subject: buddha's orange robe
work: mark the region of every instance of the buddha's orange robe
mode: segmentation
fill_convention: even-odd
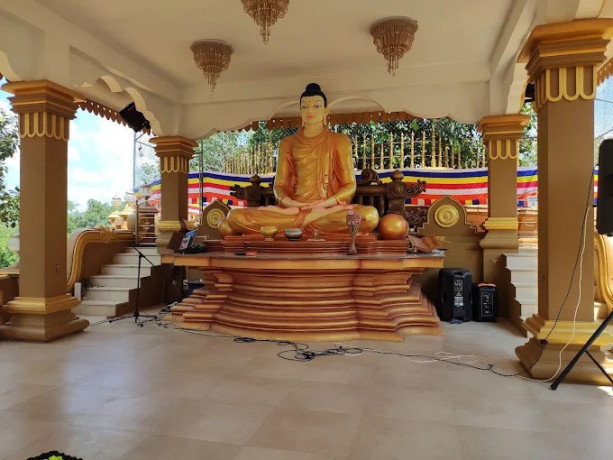
[[[282,140],[279,146],[279,156],[277,172],[274,184],[274,191],[278,205],[253,208],[233,208],[227,216],[226,224],[220,227],[221,235],[259,233],[262,226],[275,226],[281,231],[287,228],[319,229],[323,233],[348,233],[346,218],[347,211],[353,209],[362,216],[360,232],[370,232],[376,228],[379,218],[377,210],[372,206],[350,205],[356,189],[356,182],[354,173],[350,139],[345,134],[335,133],[326,128],[317,137],[305,137],[301,131]],[[300,202],[309,203],[334,197],[337,204],[329,208],[319,207],[307,210],[301,210],[296,207],[284,207],[283,201],[286,197]]]

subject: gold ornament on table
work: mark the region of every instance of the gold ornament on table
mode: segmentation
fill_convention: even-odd
[[[397,214],[387,214],[379,221],[379,233],[384,240],[401,240],[407,236],[409,229],[409,225],[405,218]]]
[[[280,19],[284,17],[287,12],[289,0],[242,0],[244,9],[260,28],[260,34],[265,44],[267,44],[269,40],[271,27]]]
[[[200,40],[192,43],[190,48],[193,53],[196,66],[201,69],[207,78],[207,81],[211,88],[211,91],[214,91],[218,79],[222,71],[226,70],[229,66],[231,56],[233,49],[231,45],[223,41],[217,40]]]
[[[347,211],[346,220],[347,226],[349,230],[351,240],[349,249],[347,253],[349,255],[357,255],[357,250],[355,245],[355,241],[362,219],[361,215],[357,212],[353,210]]]
[[[262,226],[260,229],[260,233],[265,237],[265,241],[270,242],[274,241],[274,237],[278,232],[278,228],[275,226]]]
[[[418,27],[417,21],[407,17],[390,17],[378,21],[372,25],[370,30],[375,45],[378,52],[384,56],[388,63],[388,73],[394,76],[400,59],[410,50],[414,39],[414,35]]]

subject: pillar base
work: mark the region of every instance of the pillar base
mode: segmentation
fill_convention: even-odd
[[[516,354],[524,366],[530,369],[530,373],[534,378],[550,379],[559,369],[560,373],[587,341],[598,327],[600,323],[590,322],[576,322],[575,327],[575,333],[573,338],[573,323],[569,321],[559,321],[555,327],[554,331],[547,339],[547,345],[541,345],[540,340],[545,338],[553,326],[554,321],[544,320],[536,314],[524,321],[524,327],[534,336],[525,344],[515,349]],[[611,385],[608,380],[586,354],[575,365],[564,381],[569,381],[601,385]],[[613,327],[608,327],[600,336],[589,350],[595,360],[613,377],[613,353],[602,348],[613,343]],[[562,365],[560,369],[560,351],[570,340],[572,341],[562,353]],[[536,365],[532,366],[538,358]]]
[[[159,231],[155,244],[156,244],[158,254],[163,254],[172,253],[175,251],[168,249],[168,245],[174,231]]]
[[[519,239],[518,235],[517,224],[510,228],[492,228],[490,221],[494,218],[490,218],[484,224],[488,232],[479,245],[484,249],[497,249],[510,250],[519,248]],[[516,218],[513,222],[517,222]]]
[[[89,324],[87,320],[79,318],[72,313],[71,309],[79,305],[80,301],[69,295],[56,296],[58,297],[45,298],[18,297],[8,303],[5,308],[10,315],[10,320],[0,328],[0,337],[11,340],[21,340],[47,342],[84,330]]]
[[[155,243],[156,245],[158,254],[173,253],[175,251],[168,249],[168,245],[172,236],[176,232],[185,231],[186,229],[185,223],[181,221],[160,221],[158,224],[158,235]]]

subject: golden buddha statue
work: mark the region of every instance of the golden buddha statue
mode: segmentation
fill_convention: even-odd
[[[322,233],[348,233],[346,219],[347,211],[351,209],[359,213],[362,219],[359,231],[366,234],[376,228],[379,220],[378,212],[375,207],[351,204],[356,188],[350,139],[347,135],[330,131],[327,126],[327,117],[329,110],[326,97],[317,83],[310,83],[300,97],[300,111],[302,119],[302,127],[297,133],[283,139],[279,145],[278,167],[274,184],[274,192],[278,206],[266,206],[255,208],[233,208],[219,227],[221,235],[257,234],[263,226],[274,226],[281,231],[288,228],[301,228],[309,232],[317,230]]]

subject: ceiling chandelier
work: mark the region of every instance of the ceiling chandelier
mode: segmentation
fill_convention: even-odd
[[[281,18],[284,17],[287,11],[289,0],[242,0],[244,9],[260,28],[260,34],[265,44],[267,44],[269,40],[270,32],[271,27]]]
[[[229,67],[230,59],[233,49],[231,45],[223,41],[217,40],[200,40],[193,43],[190,48],[193,53],[195,63],[204,73],[211,88],[211,92],[215,90],[216,84],[221,72]]]
[[[418,27],[417,21],[407,17],[389,17],[376,22],[372,25],[370,30],[375,45],[378,52],[384,56],[388,64],[388,72],[393,76],[398,67],[398,63],[405,53],[410,50],[414,39],[414,35]]]

